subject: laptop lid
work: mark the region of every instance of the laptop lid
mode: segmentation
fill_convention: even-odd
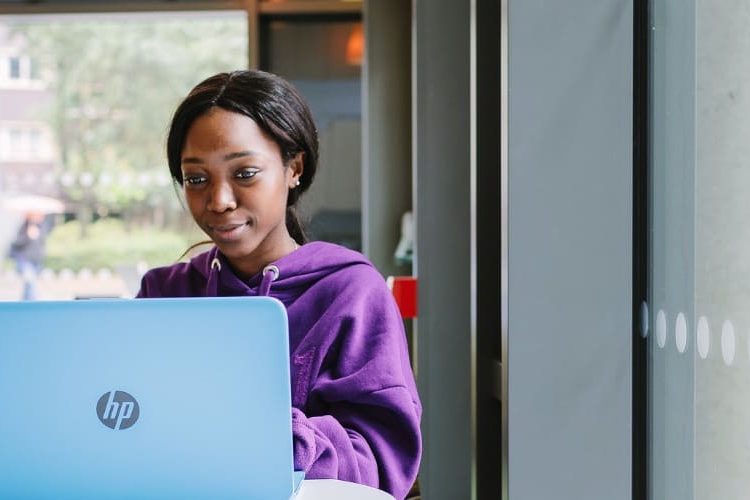
[[[0,498],[237,498],[288,499],[293,491],[288,332],[286,312],[281,302],[268,298],[204,298],[194,299],[100,300],[61,302],[0,303]]]

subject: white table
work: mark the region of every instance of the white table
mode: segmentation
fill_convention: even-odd
[[[394,497],[383,491],[363,485],[331,479],[319,479],[315,480],[303,480],[298,493],[293,500],[394,500]]]

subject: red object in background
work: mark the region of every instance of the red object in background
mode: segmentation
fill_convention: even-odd
[[[388,285],[392,292],[401,314],[404,319],[411,319],[417,317],[417,278],[412,276],[390,276],[387,281]]]

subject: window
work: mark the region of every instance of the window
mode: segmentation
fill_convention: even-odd
[[[38,66],[35,61],[34,61],[30,59],[28,60],[29,74],[29,79],[35,81],[40,80],[40,75]]]
[[[38,289],[40,299],[69,299],[85,296],[133,296],[139,285],[140,273],[146,268],[174,263],[191,244],[204,240],[171,186],[164,150],[167,126],[176,105],[194,85],[214,73],[248,67],[247,14],[243,11],[190,12],[20,16],[0,17],[0,35],[12,33],[13,37],[0,36],[0,53],[24,55],[11,57],[7,72],[18,84],[0,86],[0,146],[9,145],[0,152],[0,197],[18,193],[49,195],[63,201],[66,213],[49,216],[56,221],[47,240],[44,268],[49,281]],[[0,300],[16,300],[21,296],[19,286],[0,287]],[[39,77],[44,85],[21,85],[21,81]],[[8,241],[0,241],[0,247],[7,248]]]
[[[50,160],[51,147],[49,143],[49,134],[45,133],[46,125],[35,123],[27,123],[29,124],[4,125],[0,124],[0,160],[11,161]]]
[[[21,79],[21,61],[20,57],[14,56],[9,58],[9,79],[16,80]]]
[[[17,128],[13,128],[9,130],[9,141],[10,147],[11,157],[15,157],[22,156],[23,154],[28,148],[25,141],[26,135],[22,129]]]
[[[32,129],[28,131],[29,156],[35,158],[39,158],[43,156],[42,132],[38,129]]]

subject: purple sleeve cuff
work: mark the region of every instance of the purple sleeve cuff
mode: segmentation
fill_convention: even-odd
[[[298,471],[303,471],[307,474],[315,460],[316,456],[316,447],[314,430],[308,425],[307,418],[302,411],[296,408],[292,408],[292,428],[294,456],[294,469]]]

